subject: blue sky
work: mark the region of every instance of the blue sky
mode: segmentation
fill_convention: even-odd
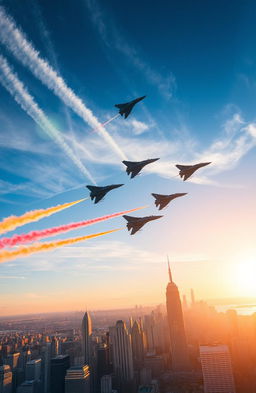
[[[188,192],[186,197],[176,201],[164,213],[164,218],[149,225],[135,237],[130,237],[125,230],[105,238],[0,265],[0,290],[3,313],[18,312],[24,308],[34,311],[34,300],[41,310],[47,310],[48,296],[56,298],[56,309],[65,309],[61,298],[68,290],[70,300],[77,288],[77,296],[66,308],[82,308],[89,294],[88,306],[97,308],[163,301],[166,280],[165,259],[168,252],[183,293],[194,285],[201,297],[243,296],[243,290],[236,292],[235,277],[226,284],[233,264],[251,258],[254,252],[253,225],[255,221],[255,154],[256,134],[255,111],[256,87],[255,19],[256,3],[251,2],[193,1],[128,2],[85,0],[72,1],[2,0],[0,5],[39,53],[92,112],[95,118],[101,123],[117,114],[114,105],[145,94],[148,98],[138,104],[129,119],[118,118],[105,127],[113,142],[108,142],[80,117],[46,86],[7,46],[0,42],[0,53],[54,127],[61,133],[63,139],[97,184],[125,183],[124,187],[110,193],[101,204],[95,205],[88,201],[41,221],[16,230],[20,233],[102,215],[143,205],[150,205],[142,214],[157,214],[150,192],[161,193]],[[1,218],[82,198],[88,196],[85,185],[92,183],[59,146],[45,133],[0,84],[0,165],[1,169],[0,186]],[[157,157],[162,158],[132,181],[127,177],[121,158],[113,144],[131,161]],[[183,184],[176,176],[175,163],[194,163],[207,160],[214,163]],[[71,237],[124,226],[124,219],[120,218],[62,236]],[[217,288],[204,277],[223,273],[223,259],[226,265],[223,283]],[[155,294],[154,300],[149,292],[150,287]]]

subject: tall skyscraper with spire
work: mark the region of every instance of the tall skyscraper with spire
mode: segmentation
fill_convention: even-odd
[[[83,318],[82,323],[81,332],[82,330],[82,353],[84,361],[84,364],[89,365],[91,365],[91,355],[92,335],[92,327],[91,318],[88,312],[86,311]]]
[[[187,371],[190,369],[187,342],[185,332],[183,315],[179,292],[178,288],[173,281],[170,266],[168,259],[168,264],[169,282],[167,286],[166,293],[166,297],[167,311],[169,327],[170,335],[171,347],[172,369],[178,372]]]

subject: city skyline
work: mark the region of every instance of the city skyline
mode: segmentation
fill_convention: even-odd
[[[195,8],[186,0],[183,8],[177,1],[159,6],[153,3],[147,4],[145,13],[145,2],[130,1],[129,7],[117,6],[114,0],[106,3],[101,0],[81,0],[73,2],[27,0],[23,2],[2,0],[0,7],[0,101],[0,168],[0,219],[38,209],[44,209],[90,197],[86,185],[124,184],[95,205],[88,199],[58,213],[3,234],[1,238],[57,227],[143,206],[149,206],[133,215],[146,216],[158,214],[152,194],[189,193],[183,198],[176,198],[163,212],[164,217],[147,225],[134,236],[128,235],[123,217],[98,223],[90,228],[78,228],[70,232],[70,237],[78,237],[119,228],[123,229],[104,237],[9,261],[0,264],[0,315],[73,310],[90,310],[129,307],[138,303],[152,305],[165,302],[163,288],[166,284],[165,258],[168,253],[182,295],[188,295],[192,286],[198,299],[243,298],[255,300],[256,251],[254,235],[256,182],[253,169],[255,165],[256,125],[254,106],[256,96],[255,69],[255,3],[236,1],[230,4],[219,1],[215,4],[200,1]],[[126,173],[122,160],[138,161],[157,157],[161,158],[143,169],[141,175],[131,180]],[[175,165],[212,161],[211,165],[201,169],[183,183]],[[138,102],[127,119],[119,116],[101,128],[101,124],[118,115],[116,105],[145,95],[144,101]],[[19,84],[10,77],[11,73],[24,84],[23,101],[13,91]],[[19,40],[23,35],[29,44],[26,48]],[[61,234],[52,240],[66,239],[69,235]],[[57,72],[42,72],[40,59],[45,61],[43,69]],[[18,36],[10,34],[14,26],[19,32]],[[64,78],[61,84],[56,74]]]
[[[0,390],[6,393],[142,393],[146,391],[150,393],[220,393],[255,393],[256,386],[255,369],[256,347],[255,314],[239,316],[234,310],[219,312],[205,302],[198,300],[191,289],[191,301],[183,302],[183,308],[180,299],[179,286],[175,283],[168,263],[168,272],[169,279],[166,289],[166,305],[148,309],[137,307],[132,310],[126,310],[92,314],[92,321],[89,312],[70,315],[50,315],[38,318],[0,319]]]

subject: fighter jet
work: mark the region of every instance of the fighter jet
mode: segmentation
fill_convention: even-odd
[[[159,205],[159,210],[161,210],[169,204],[173,199],[186,195],[188,193],[177,193],[168,195],[164,195],[152,193],[151,195],[155,198],[155,204],[157,208]]]
[[[131,172],[131,178],[133,178],[137,175],[139,174],[143,167],[149,164],[158,160],[160,159],[158,158],[154,158],[156,159],[148,159],[143,161],[137,162],[126,161],[122,161],[124,165],[128,166],[127,167],[126,171],[129,176]]]
[[[194,172],[200,168],[205,166],[211,164],[211,162],[207,162],[205,163],[201,163],[193,165],[176,165],[176,167],[180,170],[179,173],[179,174],[182,179],[183,176],[183,181],[187,180]]]
[[[90,190],[90,197],[92,201],[95,197],[95,199],[94,203],[96,204],[97,203],[110,191],[116,188],[123,186],[123,184],[115,184],[117,185],[112,185],[101,187],[87,185],[86,187]]]
[[[161,218],[162,216],[156,216],[138,217],[134,217],[126,215],[123,215],[123,217],[127,220],[127,224],[126,225],[129,232],[132,228],[131,235],[133,235],[134,234],[142,228],[147,222]]]
[[[146,96],[142,96],[127,103],[120,104],[116,104],[115,107],[116,107],[119,109],[119,113],[122,117],[124,114],[125,120],[128,117],[131,112],[133,108],[139,101],[143,100]]]

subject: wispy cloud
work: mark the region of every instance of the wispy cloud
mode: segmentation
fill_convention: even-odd
[[[113,20],[109,20],[106,16],[101,8],[100,9],[99,3],[94,0],[84,0],[90,12],[92,20],[102,40],[109,50],[115,50],[124,55],[127,60],[138,70],[139,70],[149,83],[157,88],[160,93],[164,98],[169,99],[173,97],[174,92],[176,89],[176,81],[173,73],[169,71],[166,76],[164,76],[150,66],[147,62],[143,60],[137,49],[129,44],[128,39],[123,37],[121,33],[117,28]]]
[[[100,134],[113,150],[121,159],[125,159],[126,157],[122,150],[94,115],[90,109],[86,107],[82,100],[69,88],[61,76],[49,65],[47,61],[42,59],[32,45],[26,38],[22,31],[18,29],[14,22],[6,13],[3,7],[0,5],[0,40],[7,48],[24,66],[28,67],[33,74],[44,84],[51,90],[68,106],[88,124]]]
[[[224,133],[207,148],[198,155],[199,160],[204,160],[206,159],[213,162],[209,171],[215,174],[227,170],[234,168],[236,166],[243,156],[256,146],[256,133],[252,130],[256,130],[256,124],[252,123],[247,123],[244,121],[239,113],[236,113],[224,123]]]
[[[129,156],[130,160],[138,161],[147,158],[160,157],[160,160],[149,166],[144,168],[142,175],[151,173],[156,174],[164,178],[174,178],[180,181],[175,164],[191,164],[204,161],[213,161],[209,167],[202,169],[188,181],[198,184],[221,186],[213,177],[218,174],[229,170],[235,167],[240,161],[256,144],[256,124],[245,121],[239,112],[235,112],[227,117],[216,133],[217,137],[206,147],[200,146],[200,142],[188,135],[183,136],[183,131],[176,131],[172,140],[167,140],[164,142],[153,132],[146,131],[137,139],[134,130],[131,132],[126,131],[126,126],[123,126],[123,132],[119,132],[116,138],[119,143],[126,146],[126,150]],[[111,154],[104,147],[100,142],[92,136],[81,136],[79,144],[67,135],[69,141],[82,157],[98,164],[103,164],[115,165],[119,164]],[[120,129],[118,119],[116,124],[111,124],[110,129],[114,132]],[[89,144],[92,148],[89,154],[83,150],[83,146]],[[151,127],[144,122],[142,127]],[[132,121],[131,119],[127,127],[131,127]]]
[[[47,134],[50,138],[54,140],[65,153],[67,157],[69,157],[81,172],[94,183],[95,182],[89,171],[85,167],[82,163],[73,152],[63,139],[60,133],[51,123],[46,116],[42,110],[37,104],[34,99],[29,93],[23,84],[13,72],[11,68],[4,57],[0,55],[0,81],[1,83],[13,97],[15,100],[22,108]]]
[[[36,20],[36,24],[35,25],[38,29],[41,39],[43,45],[44,45],[48,59],[55,69],[60,76],[61,74],[58,58],[55,51],[54,45],[52,40],[51,35],[46,25],[45,19],[44,19],[40,5],[38,0],[34,0],[30,3],[31,7],[31,10]],[[68,129],[74,137],[72,118],[68,107],[64,103],[63,108],[66,120],[68,127]]]

